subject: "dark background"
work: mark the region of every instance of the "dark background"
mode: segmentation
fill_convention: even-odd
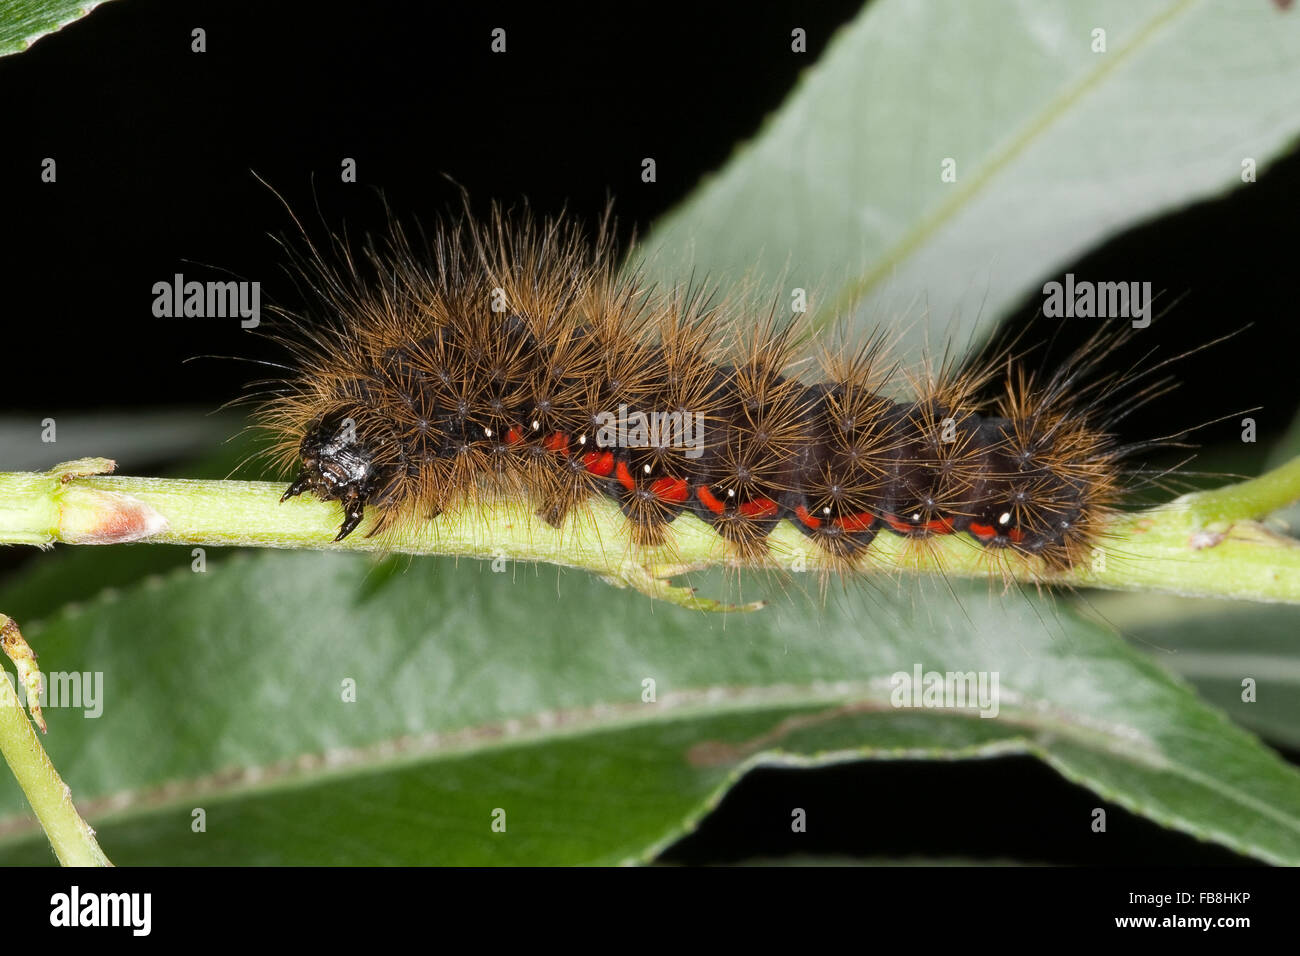
[[[253,171],[273,185],[294,209],[355,235],[381,230],[385,217],[375,186],[394,209],[428,223],[456,204],[461,183],[479,209],[495,199],[594,221],[612,195],[622,236],[643,232],[758,129],[859,5],[855,2],[736,4],[469,5],[225,2],[118,0],[17,56],[0,59],[5,135],[0,155],[0,277],[4,278],[3,411],[40,418],[61,412],[180,405],[214,408],[236,396],[256,372],[234,361],[184,359],[199,355],[271,356],[270,348],[233,322],[154,319],[151,285],[180,271],[197,280],[232,276],[262,281],[264,299],[293,307],[296,293],[270,234],[292,233],[288,214]],[[795,853],[1095,862],[1226,862],[1237,857],[1109,807],[1111,839],[1098,839],[1081,823],[1099,800],[1028,758],[950,764],[888,762],[809,771],[765,770],[750,774],[703,826],[666,855],[678,862],[727,861]],[[1139,276],[1183,299],[1163,330],[1164,340],[1186,349],[1253,322],[1230,341],[1179,363],[1184,386],[1175,400],[1148,408],[1125,423],[1124,437],[1143,438],[1259,405],[1260,451],[1286,428],[1296,409],[1292,339],[1298,158],[1292,155],[1262,174],[1259,183],[1130,230],[1068,269],[1080,276]],[[788,807],[809,810],[809,834],[790,835]],[[359,185],[340,184],[339,163],[344,156],[358,160]],[[58,160],[58,184],[40,183],[40,162],[47,155]],[[507,28],[508,55],[489,52],[490,30]],[[793,26],[808,30],[808,55],[789,51]],[[656,157],[658,182],[641,183],[640,160]],[[194,26],[207,30],[207,53],[189,52]],[[1015,322],[1028,318],[1042,297],[1028,297]]]

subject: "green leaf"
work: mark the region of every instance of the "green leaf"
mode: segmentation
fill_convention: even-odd
[[[173,408],[131,412],[64,414],[55,415],[54,443],[47,440],[41,415],[6,415],[0,418],[0,449],[4,450],[3,468],[10,471],[44,471],[62,461],[107,455],[117,462],[119,472],[138,473],[145,467],[184,456],[192,458],[220,445],[241,429],[242,422],[238,416],[227,414],[212,414],[205,408]],[[225,477],[232,464],[216,477]]]
[[[672,283],[693,269],[728,288],[754,269],[757,289],[776,292],[778,309],[789,309],[794,287],[808,290],[811,309],[823,322],[849,315],[854,336],[887,324],[905,330],[899,354],[913,359],[922,344],[977,343],[1008,310],[1094,246],[1127,226],[1242,184],[1243,160],[1253,159],[1261,170],[1293,142],[1300,127],[1300,22],[1271,2],[1211,3],[1194,0],[1063,2],[916,3],[909,0],[877,0],[840,34],[759,136],[652,233],[647,244],[652,274]],[[956,160],[956,182],[940,181],[943,160]],[[1106,53],[1092,52],[1095,29],[1105,30]]]
[[[1184,677],[1208,700],[1238,722],[1281,746],[1300,750],[1300,645],[1297,641],[1297,609],[1275,605],[1244,605],[1239,602],[1171,598],[1159,595],[1114,595],[1097,596],[1092,602],[1097,613],[1122,630],[1135,646],[1154,656],[1165,668]]]
[[[40,38],[54,32],[86,16],[105,0],[8,0],[0,12],[0,56],[24,51]]]
[[[609,863],[647,859],[693,826],[738,774],[759,763],[805,765],[864,758],[949,758],[1019,753],[1036,754],[1070,779],[1154,820],[1272,862],[1300,863],[1300,775],[1108,631],[1051,604],[922,582],[834,591],[824,607],[794,593],[763,613],[718,618],[646,602],[586,577],[520,566],[496,575],[483,566],[391,559],[376,567],[342,555],[297,553],[239,556],[196,574],[185,564],[167,576],[24,626],[47,671],[103,673],[102,717],[51,705],[46,746],[117,863]],[[974,709],[898,708],[891,705],[891,674],[924,670],[998,672],[999,714],[985,720]],[[18,793],[0,794],[0,862],[48,860],[43,836],[29,828]],[[195,808],[206,813],[206,833],[190,831]],[[506,813],[506,833],[490,829],[497,808]],[[646,679],[655,681],[655,703],[643,702]],[[343,701],[348,679],[355,681],[356,703]]]

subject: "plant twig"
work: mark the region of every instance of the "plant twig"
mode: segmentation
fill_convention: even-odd
[[[7,673],[0,669],[0,751],[11,769],[49,840],[59,861],[66,866],[108,866],[112,865],[99,846],[89,825],[79,816],[71,798],[70,791],[54,768],[26,716],[21,703]],[[7,652],[16,644],[18,658],[31,655],[13,619],[0,613],[0,637]],[[39,720],[39,707],[28,682],[28,699],[34,718]],[[39,693],[39,672],[36,672],[36,693]]]
[[[106,459],[89,459],[58,466],[47,473],[0,473],[0,542],[48,546],[57,542],[86,544],[136,542],[213,546],[245,546],[350,551],[384,551],[551,563],[589,570],[614,583],[687,606],[716,611],[725,607],[666,580],[684,572],[733,563],[721,539],[694,516],[682,516],[673,524],[670,544],[656,550],[635,551],[625,539],[625,520],[613,502],[596,501],[559,530],[544,524],[520,503],[492,502],[366,538],[366,525],[342,542],[332,542],[339,521],[338,506],[305,496],[280,504],[283,487],[274,483],[117,477],[94,473],[113,467]],[[1066,573],[1048,573],[1033,560],[1004,551],[992,553],[960,535],[934,539],[922,550],[906,539],[882,533],[871,546],[865,567],[975,577],[999,576],[1034,582],[1300,604],[1300,544],[1254,521],[1300,497],[1300,458],[1254,480],[1182,497],[1165,505],[1117,518],[1106,528],[1093,555]],[[785,522],[770,536],[773,565],[794,572],[826,568],[826,560],[810,540]]]

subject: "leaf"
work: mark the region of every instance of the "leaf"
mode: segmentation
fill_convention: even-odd
[[[883,324],[903,329],[899,355],[913,359],[923,343],[978,343],[1008,310],[1091,248],[1127,226],[1239,185],[1246,158],[1263,168],[1294,142],[1300,123],[1300,20],[1270,2],[1204,3],[1191,0],[1024,3],[1002,0],[963,4],[877,0],[840,34],[757,138],[652,232],[646,247],[652,274],[672,283],[693,269],[726,289],[754,270],[758,289],[782,279],[776,307],[789,309],[794,287],[808,290],[811,311],[823,321],[850,316],[851,341]],[[939,179],[944,159],[956,161],[956,182]],[[1106,53],[1092,52],[1095,29],[1105,30]]]
[[[765,612],[722,619],[646,602],[585,577],[519,567],[502,574],[443,560],[366,565],[341,554],[254,554],[230,559],[196,575],[185,564],[169,575],[25,626],[46,671],[102,673],[102,717],[50,705],[47,747],[116,863],[608,863],[645,860],[690,829],[740,773],[760,763],[805,765],[847,760],[1033,754],[1103,796],[1159,822],[1273,862],[1300,863],[1300,777],[1278,758],[1108,631],[1050,604],[927,583],[834,591],[824,609],[794,592]],[[922,669],[998,672],[999,716],[982,719],[974,709],[893,708],[890,678]],[[0,795],[0,862],[38,862],[49,855],[12,788]],[[206,833],[190,831],[195,808],[206,814]],[[496,809],[505,810],[506,833],[490,829]],[[655,703],[642,702],[646,679],[655,680]],[[356,703],[342,700],[347,679],[355,681]]]
[[[1158,595],[1115,595],[1098,596],[1093,602],[1097,612],[1119,628],[1139,648],[1156,658],[1162,666],[1191,682],[1204,697],[1235,720],[1278,745],[1300,750],[1300,645],[1297,641],[1297,609],[1278,605],[1244,605],[1239,602],[1171,598]],[[1243,700],[1245,680],[1253,682],[1253,699]]]
[[[40,38],[56,31],[86,16],[105,0],[7,0],[0,14],[0,56],[21,52],[26,50]]]
[[[220,445],[242,427],[239,418],[228,414],[214,415],[202,408],[177,408],[118,413],[58,414],[54,421],[56,443],[44,438],[45,427],[40,415],[7,415],[0,418],[0,447],[4,452],[2,464],[6,471],[44,471],[61,461],[110,454],[122,473],[139,473],[144,467],[183,456],[194,456]]]

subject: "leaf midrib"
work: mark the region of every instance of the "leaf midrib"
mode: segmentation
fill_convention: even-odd
[[[222,768],[202,776],[102,795],[77,803],[81,811],[101,824],[142,817],[190,803],[198,794],[208,801],[231,801],[447,759],[456,759],[502,749],[625,731],[655,723],[693,721],[770,711],[800,714],[830,707],[913,716],[980,719],[977,708],[922,707],[894,708],[878,682],[839,682],[832,684],[750,686],[741,688],[711,687],[674,691],[655,704],[605,702],[561,712],[547,711],[523,717],[505,718],[476,726],[379,740],[357,747],[340,747],[326,754],[294,754],[257,767]],[[1024,697],[1022,704],[1000,704],[999,726],[1020,728],[1025,734],[1011,733],[1000,742],[1030,747],[1041,734],[1065,736],[1092,751],[1153,769],[1179,769],[1153,742],[1147,749],[1134,744],[1150,739],[1131,727],[1106,727],[1082,714],[1064,711],[1047,701]],[[26,814],[0,818],[0,845],[27,835],[36,828]],[[731,770],[781,751],[779,740],[719,767]],[[858,757],[896,755],[898,748],[851,748]],[[940,756],[969,748],[910,748],[912,752]],[[298,768],[305,755],[315,759],[310,769]],[[746,740],[731,745],[743,749]]]
[[[922,216],[912,228],[888,247],[877,263],[838,294],[824,314],[833,316],[847,313],[895,271],[897,267],[949,221],[981,194],[986,186],[1087,93],[1095,89],[1133,55],[1149,43],[1159,32],[1192,7],[1199,4],[1200,0],[1174,0],[1171,6],[1147,21],[1126,44],[1099,60],[1098,65],[1057,96],[1024,124],[1021,130],[993,152],[987,161],[947,199]]]

